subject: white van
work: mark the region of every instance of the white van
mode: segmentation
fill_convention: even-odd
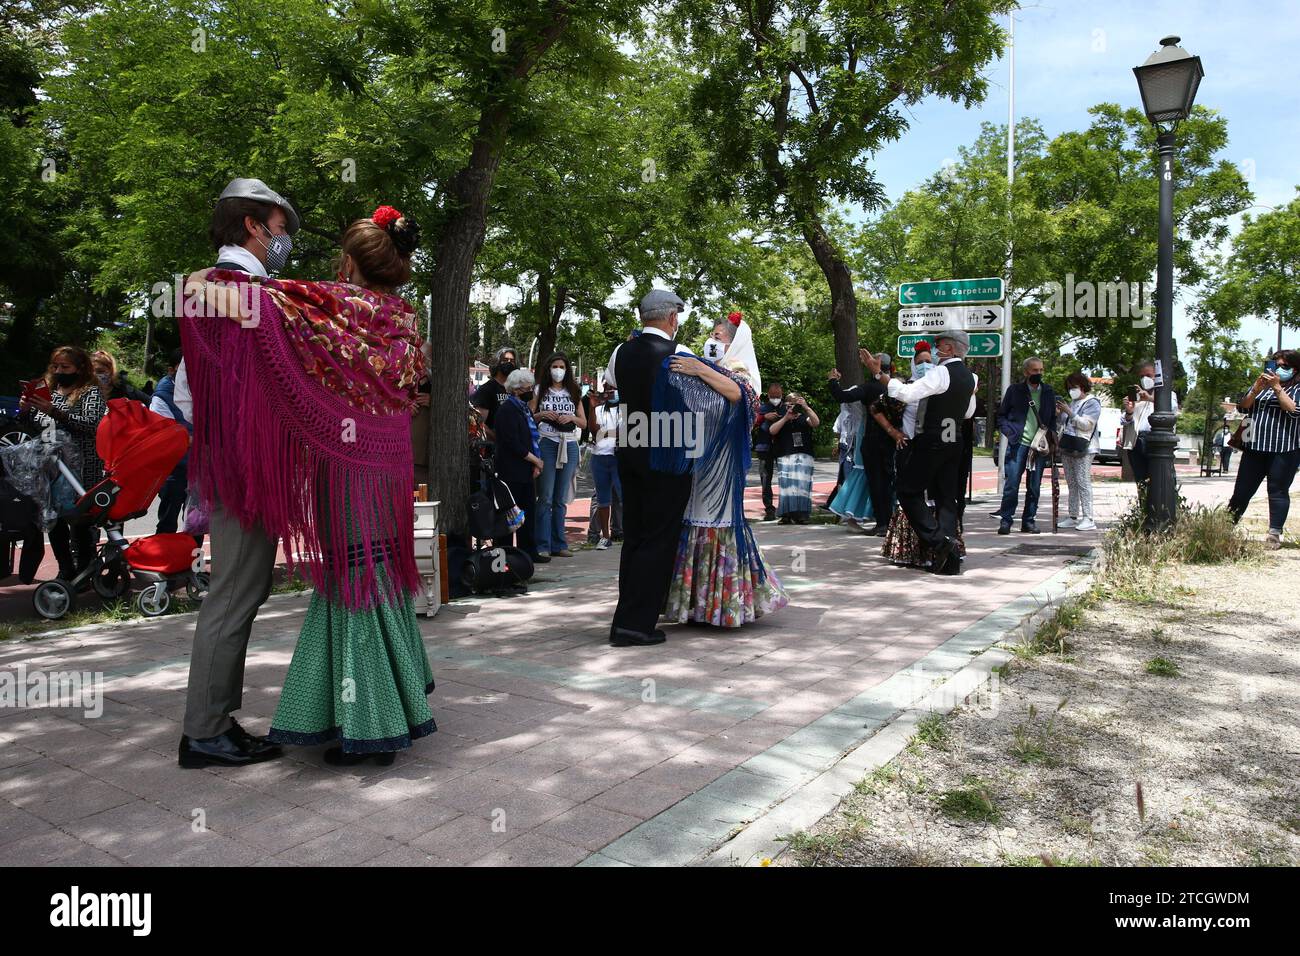
[[[1095,456],[1095,461],[1102,463],[1120,463],[1120,436],[1122,429],[1122,409],[1102,406],[1098,427],[1099,433],[1099,449]]]

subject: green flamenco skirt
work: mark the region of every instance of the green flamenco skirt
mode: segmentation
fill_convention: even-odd
[[[339,740],[345,753],[392,752],[410,747],[414,739],[436,732],[436,725],[426,696],[434,689],[434,680],[410,596],[389,593],[388,597],[368,610],[350,609],[318,592],[313,594],[268,737],[274,743],[307,745]]]

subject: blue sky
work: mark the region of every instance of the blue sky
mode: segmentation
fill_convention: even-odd
[[[1205,74],[1196,103],[1218,109],[1228,120],[1229,142],[1225,155],[1246,173],[1258,203],[1275,206],[1293,199],[1300,181],[1300,0],[1250,0],[1214,3],[1197,0],[1092,1],[1044,0],[1028,4],[1016,14],[1016,116],[1039,118],[1049,136],[1088,125],[1087,108],[1102,101],[1141,106],[1132,68],[1157,49],[1161,36],[1180,35],[1183,47],[1202,58]],[[971,110],[939,100],[925,101],[914,110],[910,132],[877,155],[873,165],[891,200],[920,183],[977,136],[981,122],[1006,123],[1008,114],[1008,71],[1005,57],[988,68],[989,94],[984,104]],[[1243,338],[1276,342],[1276,324],[1249,319],[1243,322]],[[1176,305],[1175,334],[1181,341],[1189,323]],[[1300,333],[1287,332],[1288,346],[1300,344]]]

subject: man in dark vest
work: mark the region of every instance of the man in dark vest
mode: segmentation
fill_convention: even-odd
[[[691,473],[678,475],[651,470],[648,443],[634,441],[635,434],[648,435],[654,431],[644,424],[650,421],[653,385],[666,357],[677,352],[690,352],[674,342],[684,302],[671,290],[653,289],[641,299],[639,310],[643,328],[611,355],[605,381],[618,390],[628,443],[621,442],[615,453],[623,495],[623,540],[619,574],[619,597],[610,632],[611,646],[641,646],[661,643],[667,638],[654,626],[664,606],[671,580],[684,514],[691,490]]]
[[[259,526],[245,528],[217,502],[209,518],[213,560],[209,588],[198,615],[191,658],[186,707],[179,750],[179,764],[190,769],[210,765],[241,766],[281,756],[281,748],[243,730],[230,714],[241,708],[245,658],[253,620],[270,593],[279,542]],[[236,270],[262,278],[283,268],[292,247],[291,235],[299,229],[299,217],[289,202],[258,179],[235,179],[224,189],[216,205],[209,231],[217,256],[216,268]],[[184,411],[190,403],[188,394],[182,402],[183,361],[178,370],[173,400]]]
[[[870,354],[863,356],[869,370],[885,385],[889,396],[906,404],[917,404],[916,432],[911,442],[900,452],[896,487],[899,503],[919,539],[933,552],[931,571],[941,574],[960,574],[960,561],[955,550],[964,472],[962,457],[966,452],[962,425],[973,413],[977,379],[963,362],[969,348],[969,336],[962,330],[946,330],[937,334],[934,355],[938,364],[919,380],[909,384],[881,372],[880,361]],[[934,493],[935,506],[932,511],[926,500],[927,488]]]

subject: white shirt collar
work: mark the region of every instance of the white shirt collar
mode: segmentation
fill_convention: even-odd
[[[250,275],[269,278],[269,274],[260,260],[245,248],[241,246],[231,245],[223,245],[218,252],[216,262],[233,262],[238,264]]]
[[[957,356],[953,356],[940,361],[939,366],[948,364],[952,362],[956,362],[961,361],[961,358]]]
[[[642,327],[642,334],[650,334],[672,341],[672,337],[658,328],[647,326]]]

